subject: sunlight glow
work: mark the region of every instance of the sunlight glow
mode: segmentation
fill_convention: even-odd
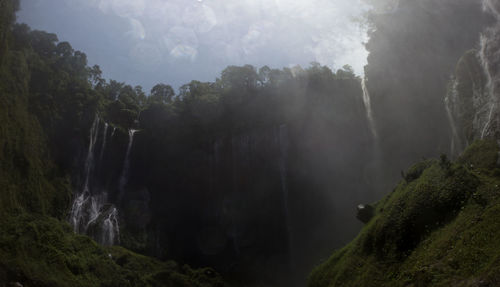
[[[130,26],[127,35],[134,39],[154,46],[162,53],[179,60],[186,59],[194,61],[203,54],[210,53],[210,57],[232,64],[249,63],[259,65],[259,57],[273,56],[273,52],[290,62],[318,61],[335,69],[349,63],[360,75],[366,62],[367,53],[362,43],[367,41],[366,29],[362,24],[353,20],[360,17],[369,8],[360,0],[273,0],[241,0],[233,1],[219,0],[195,1],[172,0],[92,0],[91,5],[106,14],[111,14],[129,20]]]

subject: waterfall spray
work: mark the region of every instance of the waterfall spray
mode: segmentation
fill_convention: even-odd
[[[101,242],[104,245],[110,245],[114,244],[115,240],[115,239],[119,241],[119,231],[120,233],[118,222],[118,213],[117,209],[113,207],[111,211],[103,222],[103,228],[104,232],[102,233]]]

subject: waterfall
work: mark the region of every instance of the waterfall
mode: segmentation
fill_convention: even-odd
[[[484,138],[488,130],[491,125],[493,117],[492,117],[494,112],[497,105],[495,98],[495,90],[493,78],[491,72],[490,73],[489,61],[487,57],[487,51],[486,51],[488,43],[488,39],[485,35],[481,35],[480,40],[480,48],[479,55],[480,63],[483,68],[486,78],[486,84],[485,89],[487,94],[484,96],[488,98],[486,101],[488,105],[484,105],[485,108],[489,108],[487,112],[486,111],[487,116],[484,120],[483,119],[484,123],[481,130],[481,134],[480,139]]]
[[[289,196],[287,182],[287,172],[288,150],[288,130],[287,125],[283,124],[279,126],[278,133],[278,141],[280,152],[279,168],[281,184],[283,196],[283,206],[285,214],[285,221],[288,238],[288,244],[289,256],[290,264],[293,264],[292,247],[292,237],[291,222],[289,208]]]
[[[451,150],[452,156],[456,156],[471,140],[498,137],[500,132],[500,104],[498,92],[500,88],[499,60],[500,56],[500,15],[494,0],[483,0],[482,3],[484,11],[494,16],[497,21],[481,33],[478,47],[475,52],[475,58],[466,58],[465,62],[460,62],[455,75],[450,82],[449,90],[444,100],[446,110],[452,133]],[[480,69],[479,73],[469,67],[468,61],[474,61],[478,64]]]
[[[96,114],[96,116],[90,130],[90,138],[88,150],[86,159],[85,164],[84,178],[85,178],[84,188],[84,192],[88,192],[89,190],[89,180],[91,172],[94,166],[94,148],[97,141],[98,134],[99,130],[99,118]]]
[[[116,126],[115,128],[114,126],[111,134],[111,138],[113,138],[114,135],[116,130]]]
[[[458,131],[458,127],[456,123],[455,117],[458,113],[458,91],[457,89],[459,82],[456,78],[452,78],[450,87],[451,88],[446,95],[444,101],[448,119],[452,132],[452,137],[451,141],[450,152],[451,156],[454,156],[461,152],[463,148],[461,138]]]
[[[500,20],[500,14],[498,10],[496,9],[495,4],[493,4],[492,0],[483,0],[482,2],[482,6],[484,11],[489,12],[498,20]]]
[[[129,140],[128,144],[122,172],[119,182],[119,201],[121,201],[124,191],[126,185],[128,180],[128,176],[130,165],[130,154],[133,143],[134,134],[138,131],[130,128],[129,133]]]
[[[105,245],[113,245],[119,238],[118,211],[111,205],[107,203],[108,196],[106,192],[102,191],[91,191],[90,179],[95,166],[98,163],[95,159],[95,147],[97,143],[99,131],[100,120],[97,114],[90,130],[90,135],[88,151],[84,166],[84,182],[82,191],[76,196],[73,202],[70,214],[70,221],[75,232],[86,234],[93,237],[98,243]],[[105,122],[99,161],[102,159],[104,150],[106,145],[107,130],[109,125]],[[94,185],[91,189],[96,189]]]
[[[75,198],[73,202],[72,207],[70,214],[70,222],[73,227],[74,231],[79,233],[83,233],[86,231],[80,226],[82,226],[81,222],[83,221],[84,211],[84,207],[88,201],[89,197],[88,193],[82,192]]]
[[[363,100],[366,112],[367,118],[369,122],[370,129],[375,140],[378,138],[375,122],[373,117],[370,94],[366,85],[366,77],[363,77],[361,84],[363,95]]]
[[[103,231],[101,241],[103,245],[110,245],[114,244],[115,240],[115,235],[119,242],[119,232],[118,217],[118,213],[117,209],[113,207],[111,211],[103,222]]]
[[[497,89],[500,84],[497,73],[498,67],[495,67],[499,54],[498,54],[500,23],[500,15],[494,3],[490,0],[483,0],[483,9],[491,14],[497,19],[496,23],[480,35],[480,47],[478,53],[479,62],[483,69],[484,74],[486,78],[486,82],[480,95],[473,98],[473,102],[475,111],[475,116],[473,125],[478,137],[483,138],[490,136],[494,136],[499,127],[499,103],[497,93]]]
[[[104,154],[104,152],[106,145],[107,135],[107,131],[109,126],[108,123],[105,123],[105,125],[103,133],[103,139],[101,148],[100,152],[99,161],[103,161],[102,160]]]
[[[73,226],[74,232],[85,232],[86,228],[81,226],[86,226],[86,215],[85,209],[88,203],[91,196],[89,186],[90,174],[94,167],[94,149],[97,139],[99,127],[99,117],[96,115],[90,130],[90,136],[88,149],[86,158],[84,166],[84,183],[82,192],[77,196],[75,198],[73,202],[70,214],[70,221]]]

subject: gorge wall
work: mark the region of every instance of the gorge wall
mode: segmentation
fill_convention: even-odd
[[[195,83],[191,83],[190,93],[171,105],[153,104],[143,110],[131,130],[122,129],[107,112],[96,117],[90,127],[89,142],[80,153],[81,167],[71,217],[76,230],[90,235],[103,244],[118,243],[130,249],[162,258],[172,259],[198,266],[211,266],[224,273],[233,275],[244,281],[261,280],[278,284],[288,277],[291,282],[304,282],[307,272],[322,255],[350,239],[360,227],[352,215],[354,206],[365,199],[363,193],[370,189],[369,169],[372,159],[373,139],[362,98],[361,80],[350,74],[333,74],[326,68],[314,67],[286,80],[290,93],[263,86],[255,89],[249,98],[244,99],[246,107],[239,103],[219,103],[222,112],[211,123],[191,112],[177,113],[170,108],[174,105],[195,105],[186,102],[204,94],[195,95]],[[227,99],[233,99],[235,91],[228,90]],[[243,108],[247,115],[233,113]],[[193,116],[202,122],[193,121]]]

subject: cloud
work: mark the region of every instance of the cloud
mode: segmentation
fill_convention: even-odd
[[[182,15],[182,21],[185,26],[193,28],[196,32],[201,33],[206,33],[213,29],[217,23],[217,18],[212,8],[206,5],[197,3],[198,4],[193,4],[186,7],[185,8]]]
[[[104,13],[128,19],[131,28],[123,33],[137,43],[132,43],[133,47],[143,40],[154,46],[164,61],[187,59],[193,63],[206,63],[208,58],[217,65],[214,70],[232,64],[245,64],[262,65],[268,63],[285,66],[291,63],[298,63],[305,65],[314,60],[335,69],[349,63],[357,73],[363,73],[363,67],[366,63],[367,53],[362,43],[367,41],[366,29],[353,19],[358,18],[370,8],[362,0],[186,0],[73,0],[92,5]]]

